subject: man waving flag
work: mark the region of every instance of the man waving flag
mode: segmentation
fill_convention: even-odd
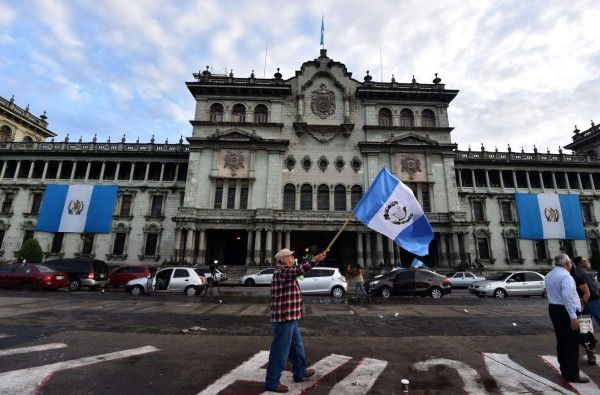
[[[364,224],[374,230],[387,236],[406,250],[418,256],[426,256],[429,252],[428,247],[434,236],[433,231],[411,189],[409,188],[383,167],[365,194],[353,210],[353,214]]]

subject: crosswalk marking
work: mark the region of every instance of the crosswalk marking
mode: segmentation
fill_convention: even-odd
[[[469,394],[485,394],[486,392],[485,388],[481,382],[481,376],[477,371],[463,362],[440,358],[437,358],[417,363],[412,366],[418,371],[427,371],[432,367],[440,365],[447,366],[456,370],[462,380],[464,393]]]
[[[29,394],[33,393],[56,372],[62,370],[85,366],[101,362],[109,361],[152,352],[159,351],[159,349],[152,346],[146,346],[144,347],[88,357],[31,368],[23,369],[0,373],[0,395],[25,394]]]
[[[333,387],[331,391],[332,394],[359,395],[366,394],[374,384],[387,365],[387,361],[383,361],[375,359],[363,358],[353,372]]]
[[[49,343],[51,344],[27,347],[17,348],[4,350],[0,350],[0,356],[20,354],[31,352],[35,352],[48,350],[61,348],[68,347],[65,343]]]
[[[579,394],[588,394],[599,393],[600,391],[599,387],[592,381],[588,383],[569,383],[568,385],[572,386]],[[557,372],[560,374],[560,367],[557,360],[557,356],[540,356],[543,361],[545,362]],[[588,378],[590,377],[580,370],[580,376]]]

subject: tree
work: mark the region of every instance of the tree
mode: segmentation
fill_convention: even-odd
[[[38,263],[42,262],[44,257],[42,249],[38,241],[32,238],[23,243],[23,244],[17,255],[17,261],[21,262],[25,259],[27,262]]]
[[[591,269],[596,270],[600,270],[600,250],[596,249],[595,248],[592,252],[591,258],[590,259]]]

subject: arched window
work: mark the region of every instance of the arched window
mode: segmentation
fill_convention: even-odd
[[[329,187],[326,185],[321,185],[318,187],[317,194],[317,209],[320,210],[329,210],[330,207],[329,202]]]
[[[392,126],[392,113],[390,109],[386,108],[383,108],[379,110],[378,117],[378,125],[381,126]]]
[[[435,116],[432,110],[426,109],[422,111],[422,126],[425,127],[435,127]]]
[[[295,195],[296,189],[294,185],[292,184],[286,184],[284,188],[283,205],[283,209],[286,210],[295,210]]]
[[[413,127],[414,125],[414,116],[412,111],[408,109],[403,109],[400,114],[400,126],[405,127]]]
[[[362,187],[358,185],[354,185],[351,189],[351,206],[353,210],[355,207],[361,199],[363,195],[363,191]]]
[[[310,185],[306,184],[301,187],[300,206],[300,210],[312,210],[312,188]]]
[[[237,104],[233,106],[232,113],[232,121],[235,122],[245,122],[246,120],[246,110],[243,104]]]
[[[3,125],[4,126],[0,127],[0,142],[7,142],[11,140],[12,132],[9,126]]]
[[[268,121],[268,108],[264,105],[260,104],[255,107],[254,116],[254,122],[257,123],[267,123]]]
[[[337,185],[334,189],[334,210],[337,211],[345,211],[346,209],[346,190],[345,186],[341,185]]]
[[[223,122],[223,106],[218,103],[214,103],[210,108],[210,121],[213,122],[217,123],[219,122]]]
[[[33,142],[33,138],[29,136],[25,136],[23,139],[23,142]]]

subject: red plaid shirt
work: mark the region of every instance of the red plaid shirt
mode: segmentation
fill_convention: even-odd
[[[278,264],[275,269],[272,280],[271,289],[271,322],[281,322],[295,320],[299,320],[302,316],[302,297],[300,288],[297,281],[297,277],[302,275],[313,267],[314,263],[311,261],[295,267],[290,267],[284,264]]]

